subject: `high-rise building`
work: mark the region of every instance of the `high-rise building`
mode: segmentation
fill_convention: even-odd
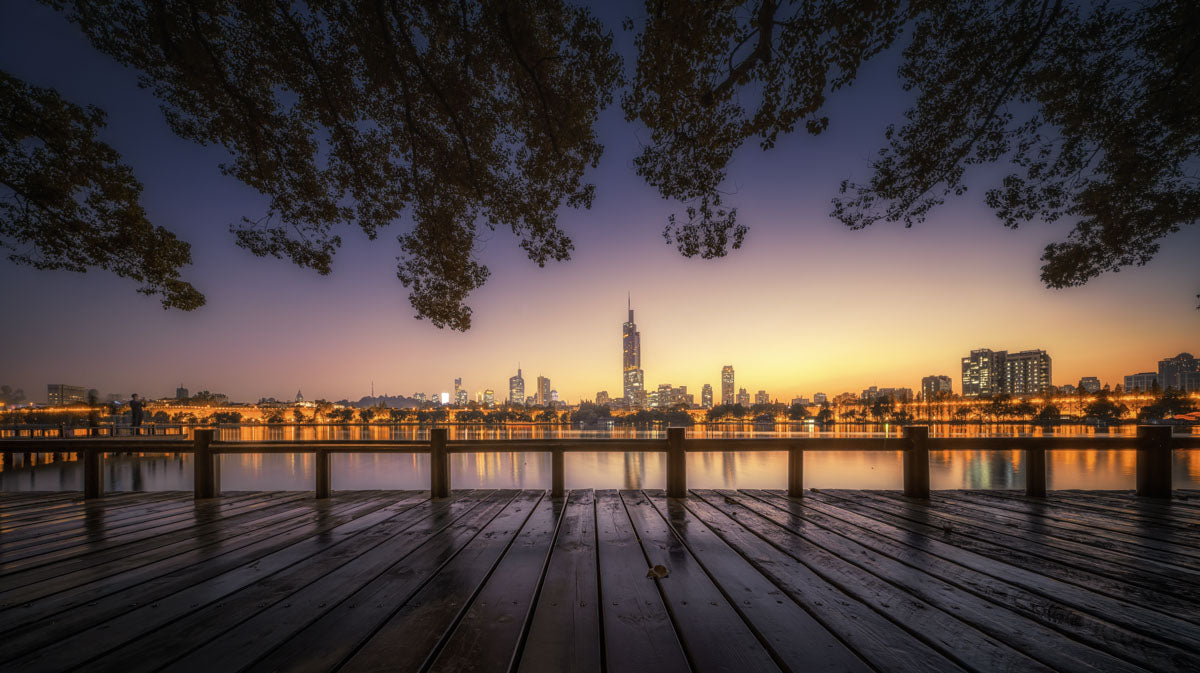
[[[468,395],[466,391],[462,386],[462,378],[454,378],[454,402],[456,406],[465,407],[468,401]]]
[[[182,382],[178,388],[177,386],[175,397],[178,400],[185,400],[190,397],[188,388],[183,387]]]
[[[518,405],[522,405],[526,402],[524,380],[519,366],[517,374],[509,379],[509,404]]]
[[[87,388],[83,386],[78,386],[63,384],[47,384],[47,394],[48,404],[52,406],[58,406],[85,403],[87,400]]]
[[[1050,357],[1045,350],[1029,350],[1013,353],[980,349],[971,351],[969,356],[962,359],[962,393],[964,397],[988,396],[1003,393],[1014,395],[1032,395],[1042,393],[1052,385],[1052,366]]]
[[[603,390],[596,393],[595,398],[595,404],[600,405],[606,405],[610,404],[611,400],[609,394],[607,390]]]
[[[1005,353],[1003,357],[1004,373],[1002,392],[1016,396],[1036,395],[1045,392],[1052,384],[1051,358],[1045,350],[1027,350],[1015,353]]]
[[[711,409],[713,406],[713,387],[709,384],[705,384],[702,386],[701,397],[702,399],[701,406],[706,409]]]
[[[770,399],[768,393],[764,390],[760,390],[755,393],[754,400],[754,404],[770,404]]]
[[[1098,377],[1082,377],[1079,381],[1077,387],[1089,393],[1098,393],[1101,389],[1101,383]]]
[[[634,408],[645,406],[646,402],[646,392],[644,382],[644,373],[641,367],[640,333],[634,320],[634,312],[629,303],[628,308],[628,320],[623,324],[622,337],[623,359],[623,393],[627,407]]]
[[[544,406],[552,402],[551,395],[550,378],[538,375],[535,393],[535,404],[539,406]]]
[[[495,402],[495,394],[493,389],[485,389],[483,393],[483,400],[482,402],[485,407],[490,408],[494,406]]]
[[[746,407],[750,406],[750,396],[745,387],[741,387],[736,396],[736,404]]]
[[[664,384],[659,384],[654,397],[654,403],[652,406],[665,408],[671,406],[672,402],[672,385],[668,383]]]
[[[921,385],[922,399],[927,401],[951,394],[952,392],[952,380],[949,376],[941,375],[931,375],[922,378]]]
[[[822,392],[818,392],[814,394],[813,401],[817,404],[824,404],[828,402],[828,396]]]
[[[989,396],[1001,392],[1001,383],[1003,375],[1002,353],[997,353],[989,349],[971,350],[969,357],[962,358],[962,395],[966,397]]]
[[[887,387],[885,388],[879,388],[872,386],[862,391],[860,399],[867,401],[878,399],[889,399],[898,402],[908,402],[913,400],[914,394],[912,389],[904,387],[898,388]]]
[[[1200,391],[1200,360],[1198,360],[1189,353],[1183,352],[1174,357],[1160,360],[1158,364],[1159,384],[1163,389],[1172,388],[1185,392],[1191,392]]]
[[[551,389],[549,397],[551,403],[556,404],[560,402],[559,397],[557,389]]]
[[[1144,372],[1124,376],[1124,391],[1129,392],[1137,391],[1144,392],[1148,392],[1155,388],[1162,388],[1157,372]]]
[[[735,404],[735,377],[733,365],[727,365],[722,368],[721,379],[722,393],[721,400],[723,405]]]

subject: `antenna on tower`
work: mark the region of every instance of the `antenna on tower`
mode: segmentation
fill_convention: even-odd
[[[371,397],[373,398],[375,397],[375,393],[373,383],[373,381],[372,380],[370,385],[371,389]]]

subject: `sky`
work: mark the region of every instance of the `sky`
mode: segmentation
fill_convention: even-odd
[[[369,394],[449,391],[459,376],[470,395],[489,387],[505,398],[508,378],[521,366],[529,390],[537,375],[549,376],[561,399],[571,402],[621,390],[621,328],[630,296],[641,334],[647,388],[666,382],[698,394],[705,382],[719,389],[721,366],[733,364],[739,386],[780,399],[861,390],[869,386],[918,388],[922,375],[949,374],[959,391],[960,358],[973,348],[1048,350],[1056,386],[1094,375],[1115,386],[1125,374],[1155,370],[1158,360],[1184,351],[1200,353],[1200,313],[1195,308],[1200,282],[1200,226],[1164,238],[1160,254],[1148,265],[1101,277],[1080,288],[1052,291],[1040,285],[1039,258],[1046,243],[1064,238],[1068,225],[1033,223],[1014,231],[1002,227],[981,199],[997,167],[967,173],[971,192],[949,201],[912,229],[885,223],[854,232],[829,217],[830,202],[843,178],[863,179],[888,123],[898,122],[908,100],[895,75],[894,54],[870,62],[853,86],[829,98],[830,130],[818,137],[795,133],[766,153],[751,142],[736,154],[729,170],[729,201],[751,228],[743,248],[717,260],[685,259],[661,237],[667,216],[679,209],[636,176],[632,162],[648,133],[612,106],[599,119],[598,134],[607,151],[587,177],[598,189],[591,210],[562,209],[559,222],[576,243],[573,259],[541,269],[527,260],[511,233],[487,234],[477,253],[493,275],[470,299],[474,326],[464,334],[416,320],[395,271],[403,220],[373,242],[347,228],[330,277],[236,248],[228,224],[266,211],[266,199],[217,169],[228,156],[220,147],[201,147],[171,134],[151,93],[136,87],[136,74],[94,51],[74,26],[33,0],[0,2],[0,68],[82,104],[96,104],[110,114],[103,139],[118,149],[144,185],[143,203],[151,219],[192,244],[193,264],[183,273],[209,300],[196,312],[164,311],[158,300],[134,293],[135,284],[104,273],[41,272],[0,260],[0,383],[23,388],[30,400],[45,401],[47,383],[83,385],[108,393],[171,396],[177,384],[251,401],[261,397],[353,399]],[[602,3],[596,11],[613,29],[627,69],[632,67],[632,35],[620,30],[620,18],[640,11],[634,3]]]

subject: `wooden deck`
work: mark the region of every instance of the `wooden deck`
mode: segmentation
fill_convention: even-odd
[[[1200,671],[1200,492],[1180,492],[1172,502],[1135,499],[1129,492],[1054,492],[1044,500],[1013,492],[935,491],[929,501],[908,500],[896,492],[823,490],[790,499],[778,491],[691,491],[687,499],[669,500],[659,491],[576,491],[555,499],[543,491],[475,490],[432,501],[427,492],[343,492],[319,501],[310,493],[234,493],[195,503],[189,493],[117,494],[85,503],[79,494],[7,494],[0,497],[0,671],[18,671],[600,671],[667,673],[678,671]],[[670,573],[660,580],[646,577],[656,563]]]

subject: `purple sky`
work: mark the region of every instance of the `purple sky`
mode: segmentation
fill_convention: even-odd
[[[105,139],[122,153],[145,186],[144,204],[152,219],[192,243],[194,264],[185,274],[208,297],[208,306],[193,313],[163,312],[157,300],[134,294],[134,284],[102,273],[39,272],[0,261],[0,315],[5,315],[0,360],[0,382],[23,388],[31,399],[44,401],[46,383],[63,382],[124,394],[169,395],[176,385],[226,392],[236,399],[292,396],[299,387],[308,398],[356,398],[370,391],[403,394],[449,390],[458,375],[471,393],[492,387],[501,399],[519,360],[529,385],[543,373],[567,401],[620,390],[620,327],[630,291],[641,329],[647,385],[719,386],[720,365],[734,364],[740,386],[779,398],[862,389],[868,385],[917,387],[922,374],[949,374],[958,390],[959,358],[972,348],[1050,350],[1056,385],[1094,374],[1115,385],[1123,374],[1154,369],[1158,358],[1200,349],[1200,312],[1193,309],[1200,282],[1200,227],[1166,238],[1159,256],[1148,266],[1102,277],[1083,288],[1053,291],[1040,286],[1038,258],[1044,245],[1065,235],[1062,223],[1005,230],[982,204],[983,184],[1003,166],[974,171],[971,190],[910,231],[887,223],[854,233],[827,216],[842,178],[863,178],[887,123],[899,120],[906,100],[894,75],[895,59],[876,59],[853,86],[830,99],[831,129],[822,136],[792,135],[764,154],[754,143],[739,151],[729,173],[730,201],[751,229],[745,248],[720,261],[685,260],[660,237],[667,215],[679,206],[663,200],[634,174],[631,162],[647,133],[612,107],[602,115],[599,132],[607,153],[589,178],[598,188],[591,211],[562,210],[561,221],[576,243],[575,259],[540,270],[526,259],[509,233],[497,232],[482,244],[479,256],[493,271],[488,285],[471,297],[474,328],[464,335],[416,321],[394,269],[402,220],[373,243],[348,229],[329,278],[276,260],[260,259],[234,246],[227,224],[265,211],[265,199],[216,169],[226,152],[180,140],[169,132],[151,94],[136,87],[135,74],[94,52],[74,27],[34,0],[0,2],[0,67],[40,86],[54,87],[75,103],[99,105],[110,113]],[[613,27],[640,6],[601,3],[599,13]],[[618,44],[630,67],[632,37],[618,30]]]

